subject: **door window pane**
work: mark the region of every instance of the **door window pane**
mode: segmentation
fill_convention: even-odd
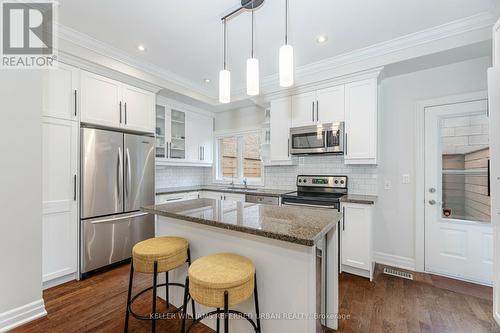
[[[488,118],[485,114],[467,116],[442,118],[441,124],[442,156],[442,217],[446,219],[454,219],[474,221],[488,223],[492,220],[490,216],[489,175],[489,151]]]

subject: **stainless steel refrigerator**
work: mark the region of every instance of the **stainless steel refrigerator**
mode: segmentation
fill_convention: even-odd
[[[131,257],[131,249],[137,242],[154,236],[154,216],[140,211],[141,206],[154,204],[154,172],[155,168],[154,143],[153,137],[92,128],[81,128],[81,177],[80,234],[80,277],[84,278],[89,272],[123,261]]]

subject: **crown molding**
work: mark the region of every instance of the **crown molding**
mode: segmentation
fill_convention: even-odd
[[[59,40],[71,43],[71,47],[60,42],[60,48],[67,54],[81,54],[75,49],[85,49],[108,59],[102,61],[105,66],[109,65],[109,59],[130,67],[130,72],[137,74],[137,70],[152,75],[158,79],[158,82],[151,82],[163,87],[210,104],[214,105],[218,104],[217,100],[213,97],[213,93],[208,89],[200,84],[196,84],[176,74],[161,67],[157,66],[137,57],[131,55],[119,49],[109,45],[90,36],[65,26],[59,23],[58,25],[58,36]],[[68,48],[66,51],[64,45]]]
[[[209,111],[196,107],[192,105],[181,102],[164,96],[159,95],[158,94],[156,98],[157,104],[158,104],[171,107],[183,111],[187,111],[196,113],[211,117],[215,117],[215,113],[211,111]]]
[[[400,37],[384,42],[305,65],[295,68],[295,88],[287,90],[279,87],[279,77],[277,73],[261,79],[261,87],[262,95],[273,95],[288,92],[292,94],[298,87],[310,85],[328,79],[359,71],[363,71],[370,68],[377,67],[451,49],[457,47],[480,42],[491,38],[491,30],[497,18],[495,14],[488,12],[485,12]],[[232,91],[232,101],[249,98],[245,93],[245,88],[243,87]]]

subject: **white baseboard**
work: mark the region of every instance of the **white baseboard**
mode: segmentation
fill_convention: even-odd
[[[415,271],[415,259],[406,257],[398,256],[390,254],[379,252],[374,252],[374,258],[375,262],[382,264],[399,268],[408,270]]]
[[[56,286],[70,281],[77,280],[77,274],[75,273],[71,273],[73,274],[70,274],[43,282],[42,287],[43,290],[51,288]]]
[[[14,328],[36,319],[45,316],[47,313],[45,309],[43,299],[41,299],[24,305],[6,312],[0,313],[0,332],[6,332]]]

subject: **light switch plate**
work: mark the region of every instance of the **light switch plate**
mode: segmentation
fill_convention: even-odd
[[[387,190],[391,190],[392,188],[392,182],[390,180],[386,180],[384,185],[384,189]]]
[[[405,184],[409,184],[410,182],[410,175],[408,174],[403,174],[402,177],[402,183]]]

